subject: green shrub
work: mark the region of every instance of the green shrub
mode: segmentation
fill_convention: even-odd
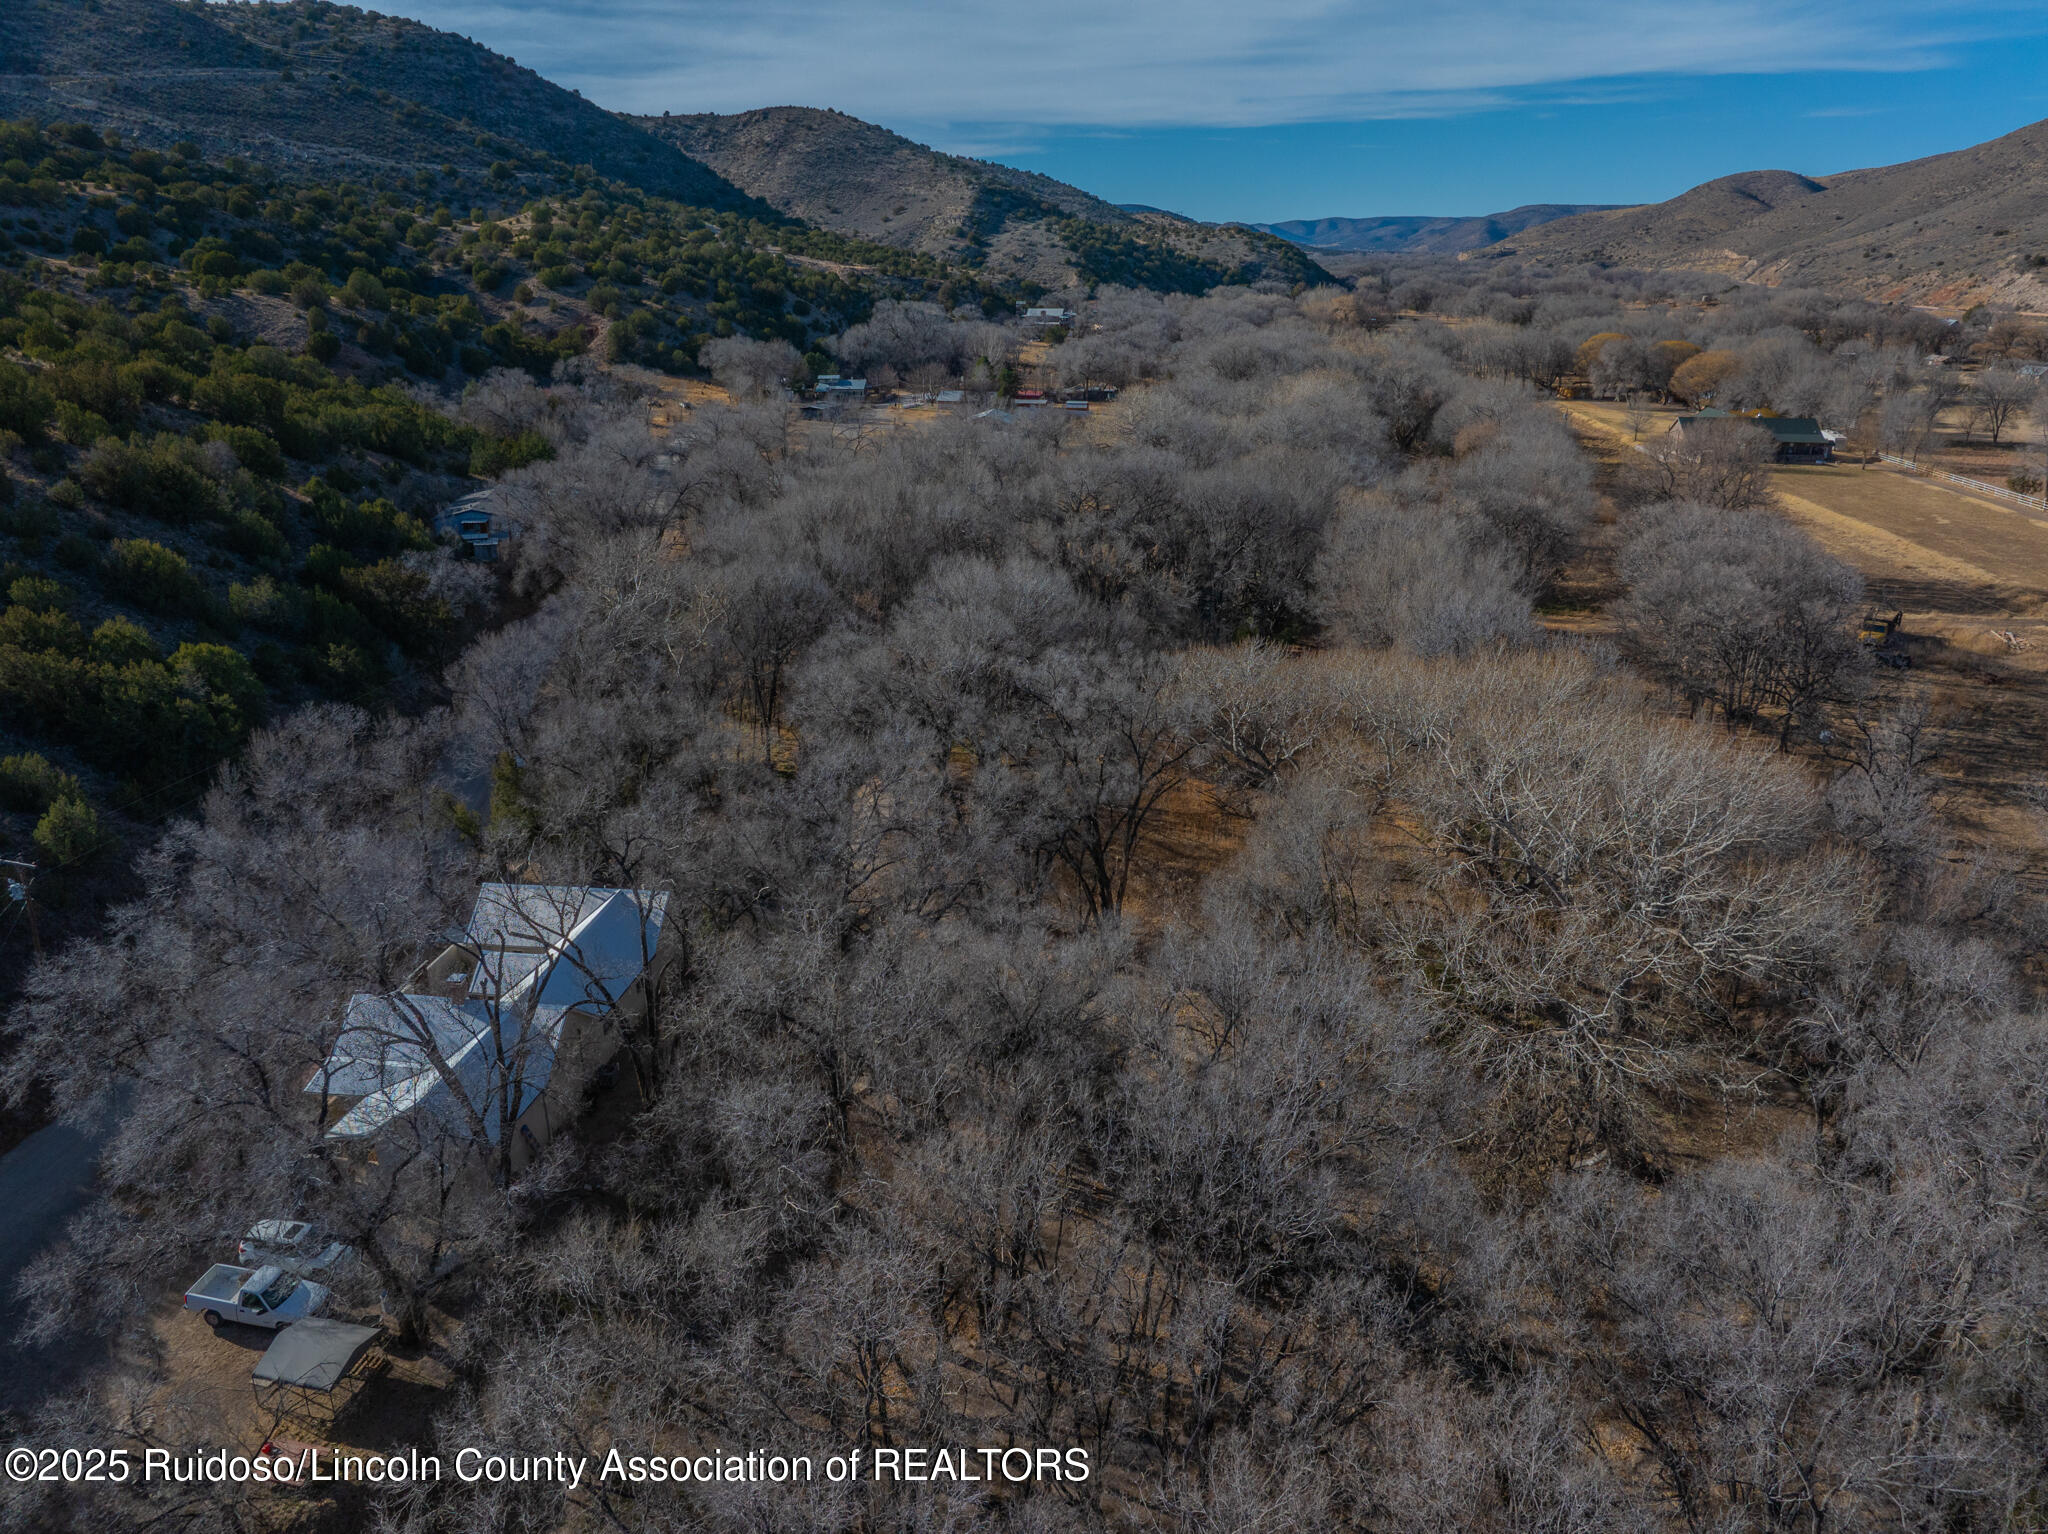
[[[91,493],[117,506],[177,525],[220,518],[226,510],[223,495],[201,463],[198,446],[186,439],[164,432],[145,444],[139,440],[102,442],[89,454],[79,473]]]
[[[33,839],[36,846],[48,859],[59,867],[78,866],[92,861],[104,849],[106,842],[97,814],[80,794],[68,793],[55,799],[34,828]]]
[[[215,372],[195,382],[191,395],[194,407],[233,426],[262,428],[273,432],[285,421],[289,396],[288,387],[284,381],[250,372]]]
[[[282,479],[285,472],[285,461],[279,445],[269,433],[255,427],[211,423],[202,433],[203,440],[224,442],[235,455],[237,462],[252,473],[273,481]]]
[[[82,750],[99,765],[150,783],[164,783],[206,769],[239,747],[261,710],[260,684],[236,651],[217,645],[182,646],[167,664],[144,662],[97,668],[95,691],[78,710],[71,729]],[[247,692],[251,685],[259,690],[253,698]]]
[[[343,290],[343,297],[350,307],[383,310],[390,306],[389,294],[381,280],[369,271],[359,268],[352,272]]]
[[[36,650],[0,642],[0,709],[11,723],[25,723],[38,729],[53,730],[63,726],[92,694],[88,663],[79,657],[52,649]]]
[[[538,431],[528,431],[509,437],[480,435],[472,449],[469,472],[478,478],[494,478],[534,462],[552,459],[555,455],[554,446]]]
[[[21,499],[12,506],[0,507],[0,531],[18,538],[39,539],[55,533],[61,523],[56,509],[45,500],[30,496]]]
[[[182,554],[150,540],[128,539],[113,543],[105,567],[105,582],[110,591],[149,611],[173,614],[193,612],[200,607],[205,592]]]
[[[67,794],[77,795],[82,792],[76,778],[53,765],[41,755],[31,753],[0,757],[0,808],[39,815],[57,799]]]
[[[92,633],[88,651],[90,658],[98,664],[118,667],[137,662],[155,662],[161,660],[161,651],[149,632],[131,619],[118,616],[105,621]]]
[[[112,429],[103,417],[70,401],[59,400],[54,411],[55,424],[64,441],[76,447],[89,448],[109,435]]]
[[[148,357],[124,364],[117,370],[123,387],[132,391],[142,399],[153,402],[165,402],[180,396],[189,396],[194,383],[193,376],[156,358]]]
[[[7,594],[10,603],[39,612],[62,612],[69,607],[70,593],[59,581],[45,577],[29,575],[17,578],[10,583]]]
[[[252,582],[231,584],[229,595],[230,608],[238,622],[274,633],[290,635],[298,631],[301,620],[301,597],[296,589],[282,584],[270,575],[262,575]]]
[[[212,709],[219,727],[239,737],[262,718],[267,691],[246,658],[230,646],[207,643],[184,643],[170,657],[168,665],[188,696],[203,697]]]
[[[109,423],[127,424],[132,420],[142,401],[140,381],[124,375],[123,370],[110,362],[90,360],[73,360],[53,366],[45,373],[44,383],[59,402],[73,404]]]
[[[282,561],[289,554],[290,546],[284,534],[258,511],[248,507],[237,507],[214,537],[219,546],[252,561]]]
[[[85,642],[83,630],[68,613],[25,605],[11,605],[0,611],[0,647],[28,653],[52,653],[73,657],[83,653]]]

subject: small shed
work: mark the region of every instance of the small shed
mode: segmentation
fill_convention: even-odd
[[[333,1417],[354,1398],[368,1375],[364,1364],[381,1331],[377,1326],[353,1324],[322,1317],[309,1317],[282,1328],[252,1370],[252,1387],[263,1406],[287,1414],[298,1410]]]

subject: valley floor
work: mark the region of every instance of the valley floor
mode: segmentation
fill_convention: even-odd
[[[1923,698],[1932,705],[1946,744],[1936,768],[1949,787],[1944,811],[1977,851],[2029,887],[2048,887],[2048,822],[2041,805],[2039,742],[2048,736],[2048,518],[1888,466],[1853,462],[1775,469],[1774,488],[1785,515],[1864,576],[1873,610],[1900,611],[1912,671],[1880,675],[1875,703]],[[1595,455],[1615,463],[1632,445],[1623,405],[1576,401],[1560,406]],[[1677,410],[1661,410],[1642,433],[1646,440],[1664,431]]]

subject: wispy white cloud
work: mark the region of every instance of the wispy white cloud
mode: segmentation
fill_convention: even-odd
[[[827,105],[880,121],[975,125],[975,142],[1028,140],[1029,130],[1073,126],[1243,126],[1449,115],[1500,107],[1533,90],[1655,77],[1818,70],[1899,71],[1941,66],[1953,44],[2048,26],[2040,7],[1947,0],[1635,0],[1231,0],[1038,0],[1024,8],[973,0],[398,0],[405,13],[485,42],[610,107],[641,111],[730,111],[775,104]]]

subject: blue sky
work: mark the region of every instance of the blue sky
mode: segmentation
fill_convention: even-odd
[[[732,111],[778,103],[836,107],[937,146],[1045,172],[1116,201],[1150,203],[1206,219],[1484,213],[1528,202],[1647,202],[1732,170],[1771,167],[1819,174],[1960,148],[2048,116],[2048,5],[1948,0],[1101,0],[1037,0],[1025,7],[980,0],[400,0],[403,13],[473,37],[605,106],[634,111]]]

